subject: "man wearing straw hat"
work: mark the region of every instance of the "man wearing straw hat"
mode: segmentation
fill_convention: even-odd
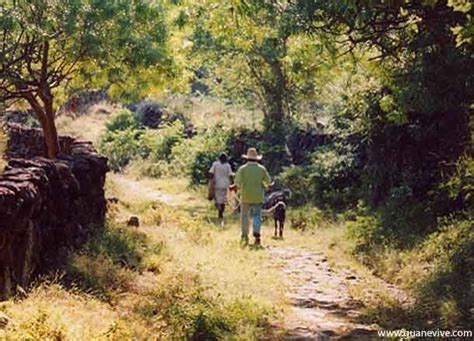
[[[242,242],[248,245],[249,235],[250,216],[252,217],[253,223],[253,234],[255,238],[255,245],[260,245],[261,213],[261,208],[264,197],[264,188],[271,184],[271,179],[265,167],[257,162],[263,158],[257,152],[256,148],[249,148],[243,158],[247,160],[247,163],[239,168],[235,176],[235,184],[241,189],[241,220]]]

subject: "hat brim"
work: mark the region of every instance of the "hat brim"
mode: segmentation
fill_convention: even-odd
[[[263,157],[262,155],[258,155],[254,157],[249,156],[245,154],[243,154],[242,157],[243,159],[256,161],[260,161]]]

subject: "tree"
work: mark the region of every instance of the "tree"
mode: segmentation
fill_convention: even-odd
[[[195,68],[201,68],[209,71],[212,90],[217,94],[256,105],[263,113],[264,138],[266,146],[266,158],[275,172],[288,161],[286,143],[286,135],[288,135],[289,121],[301,111],[301,104],[315,99],[320,83],[318,76],[322,69],[327,69],[333,60],[327,47],[332,43],[328,40],[316,40],[309,37],[298,28],[292,15],[279,2],[269,1],[247,1],[229,0],[218,2],[207,0],[197,2],[181,1],[175,22],[185,31],[183,40],[187,41],[190,50],[188,55]]]
[[[455,173],[457,165],[465,158],[472,158],[472,107],[474,93],[472,89],[473,76],[472,69],[472,3],[466,0],[386,1],[333,1],[322,11],[317,1],[293,1],[290,10],[303,19],[305,30],[310,33],[318,29],[323,17],[331,18],[339,28],[339,33],[334,37],[342,42],[346,49],[364,51],[379,74],[373,73],[380,83],[375,90],[365,93],[366,109],[347,115],[348,121],[361,120],[364,128],[357,132],[360,138],[356,140],[362,158],[364,185],[368,201],[374,208],[385,208],[385,227],[394,227],[386,230],[395,230],[399,228],[393,216],[402,217],[404,212],[413,217],[405,220],[419,222],[419,231],[427,232],[436,225],[438,217],[458,210],[461,205],[441,190],[444,181]]]
[[[162,8],[145,0],[122,1],[106,0],[3,0],[0,10],[0,100],[9,103],[17,100],[26,101],[36,113],[44,133],[49,157],[54,159],[59,151],[57,132],[55,125],[55,92],[70,81],[78,78],[115,83],[123,82],[136,70],[148,70],[155,66],[158,72],[170,64],[166,48],[167,34]]]

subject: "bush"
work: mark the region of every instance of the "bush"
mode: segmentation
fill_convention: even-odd
[[[294,166],[285,168],[282,173],[279,174],[276,180],[278,183],[283,185],[289,188],[291,192],[290,202],[292,205],[299,206],[309,203],[313,203],[314,194],[312,189],[313,185],[313,181],[311,174],[311,168],[303,166]]]
[[[288,219],[290,223],[290,227],[296,229],[304,231],[308,229],[321,227],[324,222],[327,222],[327,218],[322,211],[316,208],[308,206],[304,206],[298,209],[290,210],[288,213]]]
[[[110,300],[113,296],[115,291],[120,292],[129,288],[129,286],[133,279],[133,274],[131,270],[140,270],[143,268],[142,261],[146,252],[145,245],[146,234],[107,222],[103,228],[96,229],[88,242],[80,252],[71,255],[66,266],[66,271],[69,281],[73,282],[86,291],[91,291],[102,299]]]
[[[107,131],[111,132],[139,129],[139,122],[136,117],[134,113],[126,109],[123,109],[114,114],[111,119],[106,125]]]
[[[341,152],[333,146],[324,146],[319,148],[312,155],[312,164],[304,166],[296,166],[284,168],[283,172],[277,177],[277,181],[288,187],[292,191],[291,203],[297,205],[303,205],[309,203],[314,204],[320,208],[339,211],[344,210],[355,205],[357,199],[354,186],[358,181],[358,175],[354,168],[354,160],[352,154]]]
[[[173,162],[175,173],[189,176],[192,184],[204,184],[207,180],[207,173],[219,153],[225,151],[229,132],[221,127],[214,127],[216,128],[206,130],[190,139],[186,139],[172,148]]]
[[[172,148],[183,140],[183,124],[178,120],[174,122],[166,125],[162,128],[157,130],[146,129],[140,137],[140,143],[143,150],[142,157],[148,158],[152,161],[158,161],[162,160],[170,162],[172,158]]]
[[[442,227],[438,232],[434,233],[419,246],[421,259],[433,264],[435,270],[424,280],[420,283],[417,289],[420,304],[437,317],[441,328],[450,328],[456,326],[467,326],[472,325],[472,302],[474,302],[474,259],[474,219],[470,218],[459,220],[446,219],[441,223]]]
[[[191,169],[190,176],[192,184],[207,184],[208,174],[209,170],[213,162],[218,158],[219,152],[213,151],[208,152],[200,151],[196,155],[192,164]]]
[[[142,152],[142,147],[140,141],[140,136],[143,131],[132,128],[128,128],[121,130],[111,130],[106,132],[101,141],[99,147],[100,152],[107,156],[109,159],[109,165],[112,170],[116,171],[120,171],[134,159],[140,156]]]
[[[383,231],[383,229],[379,220],[376,216],[370,215],[366,215],[364,216],[358,215],[355,221],[347,221],[345,226],[347,237],[355,241],[355,252],[369,252],[372,250],[377,249],[386,245],[386,237]]]

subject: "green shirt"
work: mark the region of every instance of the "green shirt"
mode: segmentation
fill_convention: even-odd
[[[240,187],[241,191],[241,200],[243,203],[254,204],[262,203],[264,198],[264,186],[270,184],[271,180],[269,175],[265,167],[261,165],[256,162],[249,161],[244,165],[239,168],[235,176],[235,183]]]

